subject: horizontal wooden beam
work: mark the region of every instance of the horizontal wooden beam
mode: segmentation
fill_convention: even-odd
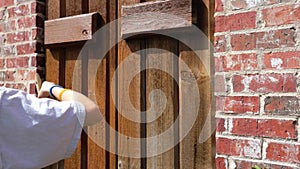
[[[127,38],[132,36],[145,34],[154,33],[158,31],[170,30],[174,30],[174,29],[178,30],[192,26],[192,0],[164,0],[166,1],[161,1],[147,2],[129,6],[122,6],[121,34],[122,38]]]
[[[45,45],[54,45],[68,43],[80,42],[92,39],[92,36],[95,31],[97,31],[99,19],[99,14],[97,13],[88,13],[90,14],[85,14],[67,17],[51,20],[45,21]]]

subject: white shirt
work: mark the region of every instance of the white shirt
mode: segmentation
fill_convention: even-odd
[[[0,169],[32,169],[41,168],[54,163],[62,159],[69,157],[75,150],[80,137],[85,116],[85,110],[83,105],[79,103],[65,101],[61,102],[50,99],[39,99],[34,96],[22,91],[0,87]]]

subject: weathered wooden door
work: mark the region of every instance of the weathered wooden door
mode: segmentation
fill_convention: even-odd
[[[106,37],[107,41],[103,44],[99,44],[99,50],[105,45],[118,41],[121,37],[121,31],[125,37],[135,34],[139,35],[119,42],[110,49],[102,60],[100,66],[96,64],[99,60],[94,52],[87,51],[87,56],[77,59],[82,50],[85,41],[90,39],[92,33],[124,15],[128,16],[133,13],[141,13],[145,11],[156,12],[170,12],[175,15],[181,15],[181,12],[191,12],[187,19],[190,23],[196,24],[207,36],[212,42],[213,32],[213,14],[214,2],[207,0],[168,0],[162,1],[146,0],[47,0],[47,19],[45,39],[46,47],[46,80],[77,90],[88,96],[98,104],[109,126],[97,125],[86,128],[82,135],[77,148],[71,158],[62,161],[46,168],[64,168],[68,169],[131,168],[159,168],[163,169],[184,168],[189,169],[214,168],[214,134],[204,142],[199,142],[199,136],[210,111],[212,99],[211,95],[212,89],[212,73],[196,55],[205,55],[206,59],[210,60],[212,50],[209,45],[204,48],[199,48],[195,51],[177,39],[161,35],[148,34],[147,30],[143,33],[145,27],[159,31],[165,27],[169,27],[182,37],[185,41],[196,42],[198,37],[185,36],[191,32],[180,27],[176,24],[170,24],[154,27],[141,26],[136,28],[126,22],[117,22],[115,31],[107,31]],[[200,102],[195,120],[188,133],[180,143],[176,142],[181,135],[185,121],[179,115],[180,110],[190,111],[194,108],[185,108],[195,102],[196,98],[189,98],[187,89],[193,81],[197,84],[197,91],[200,95]],[[167,143],[174,146],[162,152],[163,143],[159,141],[150,144],[146,139],[139,139],[154,137],[169,129],[177,119],[179,124],[172,130]],[[143,23],[160,18],[140,16],[135,21]],[[134,115],[130,114],[138,122],[128,118],[128,104],[135,108]],[[104,138],[104,147],[97,144],[92,138]],[[159,97],[151,92],[158,89],[163,92],[165,97]],[[133,67],[141,71],[137,74],[130,76]],[[89,67],[99,67],[94,71],[90,71]],[[138,140],[137,144],[131,144],[132,140]],[[153,64],[163,70],[152,68]],[[159,110],[163,102],[165,106],[162,110]],[[80,82],[73,86],[78,77]],[[135,58],[135,60],[128,62],[128,58]],[[141,113],[148,110],[153,110],[146,113]],[[74,79],[74,72],[77,72]],[[186,64],[188,68],[181,64]]]

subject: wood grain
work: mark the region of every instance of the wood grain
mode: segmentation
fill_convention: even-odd
[[[98,17],[97,13],[90,13],[88,14],[84,14],[73,16],[56,19],[50,20],[45,21],[45,45],[50,45],[66,43],[77,42],[84,41],[92,39],[93,32],[94,33],[97,29],[93,26],[97,25]]]
[[[81,92],[82,84],[82,60],[77,60],[78,54],[80,52],[81,46],[75,46],[72,48],[67,48],[66,51],[66,55],[65,74],[65,87],[68,88]],[[81,145],[81,141],[79,141],[77,147],[77,148],[73,154],[70,158],[64,160],[64,168],[69,168],[80,169],[82,164],[81,153],[82,150]],[[73,80],[73,76],[75,72],[77,77],[78,78],[74,79]]]
[[[103,126],[103,124],[98,124],[87,128],[90,138],[103,139],[103,144],[106,148],[98,146],[96,141],[88,138],[88,168],[94,169],[103,168],[108,168],[112,169],[116,168],[117,164],[117,159],[116,155],[109,152],[116,152],[117,145],[116,144],[116,135],[109,127],[116,129],[116,111],[115,104],[112,100],[111,85],[117,82],[111,80],[115,72],[117,61],[116,51],[117,49],[116,47],[112,47],[111,49],[102,60],[100,67],[94,64],[99,61],[98,54],[101,52],[97,52],[93,49],[89,50],[95,52],[89,55],[89,59],[88,63],[89,69],[89,77],[94,74],[96,73],[96,79],[91,79],[89,78],[89,82],[95,80],[95,86],[89,85],[89,93],[95,93],[95,99],[92,99],[97,102],[105,119],[109,126]],[[104,25],[116,19],[117,17],[116,8],[117,10],[117,1],[101,0],[89,0],[89,12],[96,12],[100,14],[101,18],[100,17],[101,24],[98,24],[99,28]],[[98,47],[100,50],[107,46],[111,43],[115,43],[117,31],[113,29],[110,29],[105,32],[103,36],[106,36],[106,41],[103,41]],[[92,67],[99,69],[94,71],[93,71]],[[105,129],[103,133],[103,129]]]
[[[126,73],[130,73],[127,66],[118,72],[118,90],[120,93],[118,96],[118,106],[126,106],[125,104],[130,102],[136,109],[140,111],[142,106],[141,103],[142,96],[141,89],[141,74],[138,74],[134,79],[130,79],[126,77]],[[127,146],[130,142],[133,137],[137,138],[141,137],[141,125],[133,122],[129,120],[125,117],[119,114],[123,112],[118,111],[118,132],[128,137],[128,141],[126,138],[122,138],[118,137],[117,144],[118,152],[125,155],[132,155],[133,153],[137,153],[141,152],[141,146],[133,147],[129,147]],[[135,55],[141,55],[138,53],[134,53],[141,49],[140,39],[135,41],[121,41],[118,45],[118,65],[119,65],[132,54]],[[128,156],[118,156],[117,168],[121,169],[125,169],[129,168],[136,169],[144,168],[141,158],[132,158]],[[128,5],[139,4],[140,0],[122,0],[118,1],[117,17],[121,18],[121,9],[123,5]],[[129,96],[130,100],[125,99],[126,97],[123,90],[129,90],[125,88],[125,84],[130,82]],[[141,118],[139,114],[136,114],[137,118]],[[132,65],[135,66],[141,66],[139,65]]]
[[[106,103],[108,99],[109,95],[107,90],[109,87],[107,81],[110,79],[107,77],[108,61],[107,57],[103,58],[102,60],[98,57],[99,51],[94,49],[87,48],[88,54],[88,97],[98,104],[98,105],[103,117],[106,119],[107,118],[106,113],[109,112],[109,108]],[[87,144],[88,144],[87,151],[87,168],[92,169],[102,169],[109,168],[109,163],[107,163],[109,158],[105,149],[109,141],[109,137],[106,133],[105,125],[100,123],[95,125],[88,127],[88,134],[89,136]],[[88,7],[88,12],[96,12],[100,14],[100,18],[99,18],[102,22],[100,25],[98,22],[98,29],[106,23],[107,8],[106,8],[107,0],[89,0]],[[107,44],[103,43],[98,45],[100,50],[103,46]],[[99,143],[100,144],[105,147],[100,147]],[[101,61],[100,65],[97,64]]]
[[[107,94],[107,82],[106,84],[107,79],[106,75],[107,65],[107,58],[102,59],[100,65],[98,65],[99,59],[96,52],[92,49],[90,49],[88,55],[88,81],[86,82],[88,86],[88,97],[98,104],[100,110],[104,118],[107,110],[106,102]],[[102,124],[98,124],[88,127],[88,132],[89,136],[88,141],[88,150],[87,154],[88,158],[88,169],[103,169],[107,167],[106,160],[106,153],[104,147],[101,147],[97,144],[101,143],[105,146],[107,140],[108,135],[106,135],[105,130],[105,126]]]
[[[64,63],[64,58],[62,57],[64,54],[64,49],[47,49],[46,47],[46,80],[52,82],[56,84],[64,85],[64,80],[60,80],[64,78],[64,68],[61,67]],[[61,4],[60,0],[54,0],[50,1],[47,1],[47,5],[48,9],[46,14],[48,19],[54,19],[58,18],[62,15],[64,15],[63,11],[61,11]],[[61,161],[57,163],[45,168],[46,169],[59,169],[63,167],[63,161]]]
[[[211,77],[213,77],[213,72],[214,68],[213,63],[213,50],[211,44],[206,48],[193,51],[181,43],[179,47],[180,53],[180,59],[190,67],[188,71],[184,66],[179,64],[180,78],[180,82],[179,86],[180,92],[180,107],[185,109],[188,112],[194,111],[196,107],[189,106],[195,99],[190,96],[186,88],[189,88],[189,84],[186,77],[188,74],[196,76],[196,82],[199,89],[200,97],[200,105],[198,115],[195,123],[189,134],[184,139],[180,144],[180,168],[185,169],[215,168],[215,158],[214,160],[215,152],[215,134],[211,131],[214,127],[214,116],[209,116],[208,112],[214,114],[214,110],[211,106],[214,101],[212,95]],[[209,41],[213,43],[213,36],[214,28],[213,24],[214,6],[214,2],[204,0],[206,1],[198,1],[194,3],[195,7],[193,8],[198,10],[196,13],[197,25],[207,36]],[[211,134],[210,138],[204,142],[199,143],[199,134],[204,131],[207,134]],[[210,61],[209,65],[203,65],[207,63],[203,63],[196,55],[207,58],[205,59]],[[190,37],[189,42],[193,44],[199,44],[197,37]],[[181,131],[186,123],[184,119],[181,119]],[[207,119],[211,123],[204,128],[204,124]],[[206,70],[205,67],[211,70]],[[185,98],[186,94],[189,97]]]
[[[66,62],[65,85],[70,88],[72,87],[72,81],[74,66],[76,62],[76,60],[82,47],[83,46],[72,46],[66,48],[66,56],[65,54]],[[79,141],[77,148],[73,154],[70,158],[64,160],[64,168],[80,169],[83,166],[85,166],[85,161],[87,160],[82,158],[82,152],[85,148],[86,147],[82,148],[82,143],[83,142]],[[82,13],[82,5],[81,0],[65,0],[65,4],[66,17],[71,16],[78,15]],[[79,92],[81,92],[81,86],[77,86],[79,87],[76,87]],[[82,79],[81,74],[79,74],[77,79]],[[80,82],[76,83],[79,84]],[[77,69],[79,69],[78,66]],[[81,70],[78,71],[81,72]],[[80,135],[83,136],[83,135],[84,134]]]
[[[118,107],[119,108],[118,115],[118,132],[122,135],[119,135],[118,140],[118,151],[120,156],[118,158],[118,168],[123,169],[132,168],[137,169],[141,168],[141,162],[139,158],[131,158],[134,156],[139,157],[141,153],[141,142],[134,142],[137,144],[133,144],[133,139],[141,137],[141,123],[132,121],[126,117],[126,114],[131,113],[136,113],[131,111],[128,107],[134,106],[138,113],[133,116],[135,116],[135,120],[140,121],[141,117],[140,110],[141,112],[141,90],[140,92],[141,84],[141,79],[140,74],[136,75],[133,79],[127,75],[132,73],[131,69],[134,68],[140,69],[140,53],[138,52],[140,48],[139,41],[135,41],[131,42],[127,42],[128,46],[122,45],[122,48],[120,49],[119,64],[123,65],[118,70]],[[136,57],[139,58],[130,64],[121,63],[129,57]],[[129,89],[125,87],[130,84]],[[124,91],[129,91],[128,93]]]
[[[181,29],[187,28],[192,26],[192,0],[168,0],[164,1],[147,2],[143,3],[129,6],[122,6],[122,14],[121,37],[126,38],[137,35],[154,33],[158,31],[163,31],[167,30],[174,31],[182,31]]]
[[[211,99],[210,76],[204,66],[201,60],[197,57],[196,53],[200,56],[210,57],[208,50],[196,51],[192,51],[187,47],[180,43],[180,61],[189,66],[187,68],[179,63],[179,75],[180,79],[179,88],[179,96],[181,111],[183,115],[180,120],[180,124],[181,137],[183,137],[182,132],[183,130],[187,130],[185,125],[192,123],[184,116],[190,112],[197,112],[198,109],[198,115],[194,124],[187,136],[183,140],[180,144],[180,169],[194,169],[209,168],[213,168],[211,158],[213,156],[212,151],[211,153],[212,148],[208,141],[204,143],[198,143],[199,135],[202,128],[209,112],[209,107]],[[194,98],[191,92],[196,93],[192,91],[194,82],[196,83],[200,98],[200,105],[196,102],[197,98]],[[190,79],[192,78],[194,75],[195,79]],[[192,83],[189,81],[195,81]]]
[[[157,118],[155,121],[147,123],[146,130],[147,134],[147,138],[156,136],[170,129],[173,131],[169,135],[169,140],[158,140],[151,143],[147,143],[147,155],[152,157],[147,157],[147,168],[168,169],[173,169],[178,167],[175,163],[176,154],[174,148],[173,148],[168,151],[162,153],[164,154],[157,155],[155,154],[162,150],[164,144],[168,143],[169,144],[174,145],[175,131],[172,125],[173,125],[178,109],[177,95],[178,89],[174,82],[173,78],[177,76],[173,73],[169,74],[165,72],[174,72],[177,68],[176,62],[173,57],[177,50],[177,42],[173,40],[161,37],[147,39],[147,52],[146,65],[149,66],[151,65],[159,67],[165,70],[149,69],[147,67],[146,76],[146,94],[147,100],[146,104],[147,106],[147,110],[153,109],[155,111],[147,113],[147,120],[152,116],[156,116]],[[156,89],[161,90],[166,97],[166,107],[160,112],[160,103],[162,103],[162,98],[150,98],[150,93]]]
[[[118,118],[116,105],[119,103],[113,101],[112,97],[117,98],[118,98],[118,92],[114,95],[112,95],[112,91],[110,90],[114,90],[118,91],[117,88],[118,83],[117,78],[113,80],[113,76],[118,73],[116,71],[118,63],[118,46],[116,45],[111,47],[107,55],[108,61],[108,67],[107,71],[110,72],[107,74],[108,82],[108,86],[107,90],[109,94],[108,95],[107,99],[108,101],[107,105],[109,109],[110,110],[106,112],[106,114],[109,118],[107,120],[110,125],[111,129],[107,130],[107,132],[109,136],[109,152],[106,153],[108,159],[107,162],[108,163],[107,167],[111,169],[115,169],[118,168],[117,160],[118,160],[117,154],[112,153],[114,152],[118,152],[118,144],[117,135],[114,131],[114,130],[118,130]],[[106,23],[114,22],[118,17],[118,11],[117,13],[118,5],[118,1],[115,1],[107,0],[106,8],[107,12],[106,19]],[[118,44],[117,41],[119,36],[117,26],[114,27],[108,30],[107,34],[109,35],[109,39],[108,44]],[[114,89],[110,89],[113,83],[116,87]]]

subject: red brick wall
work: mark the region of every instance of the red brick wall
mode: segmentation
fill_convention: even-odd
[[[216,0],[215,17],[215,73],[216,116],[218,124],[216,138],[217,149],[216,163],[217,169],[248,169],[255,165],[275,169],[283,168],[287,169],[300,168],[300,145],[298,133],[298,121],[300,114],[300,12],[300,1],[294,0]]]
[[[37,71],[43,78],[44,66],[44,51],[42,46],[43,42],[43,24],[45,9],[45,4],[43,1],[31,0],[1,0],[0,3],[0,85],[8,87],[21,89],[31,93],[35,93],[35,75]]]

